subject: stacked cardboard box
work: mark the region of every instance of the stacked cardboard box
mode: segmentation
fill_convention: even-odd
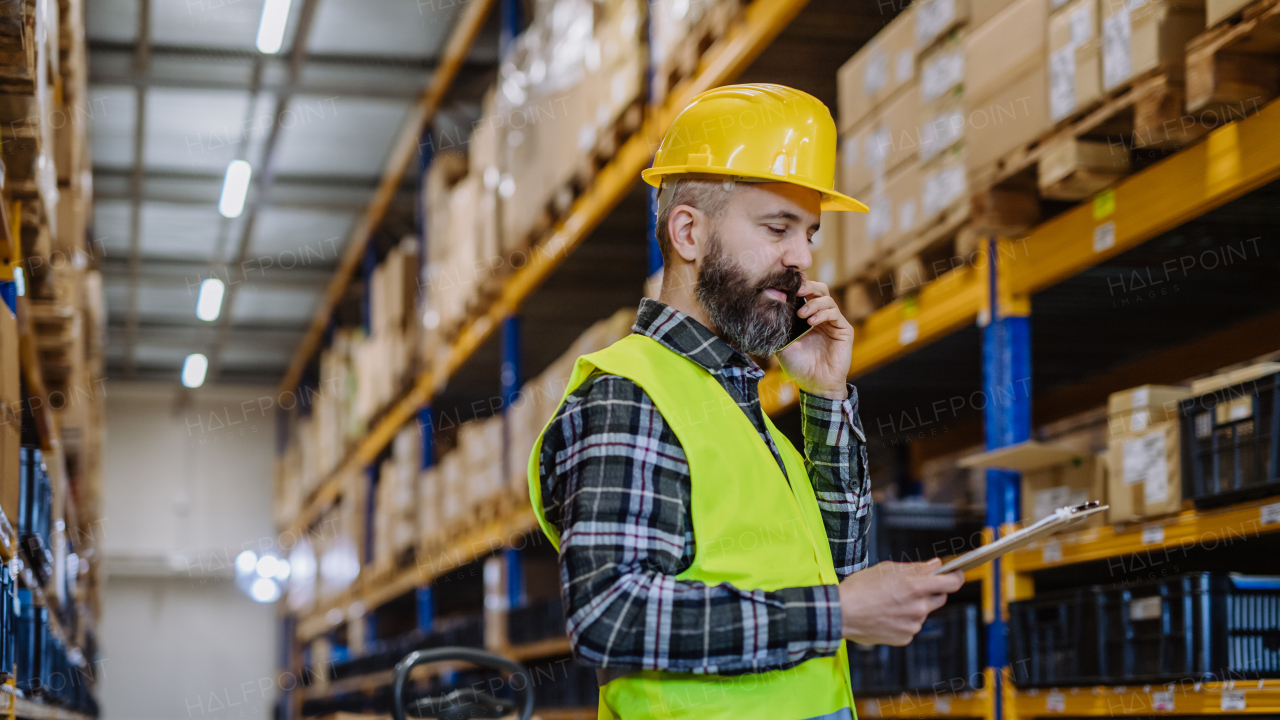
[[[397,246],[392,248],[370,276],[369,299],[370,332],[368,336],[356,341],[353,348],[355,372],[357,376],[356,415],[360,421],[367,423],[390,402],[413,369],[412,352],[416,344],[418,277],[417,239],[408,236]]]
[[[375,568],[380,572],[392,568],[403,553],[414,546],[419,536],[417,500],[418,479],[421,463],[421,434],[415,422],[406,426],[398,432],[392,444],[392,455],[380,465],[376,491],[374,521],[374,549],[373,556]]]
[[[612,316],[593,325],[561,356],[547,367],[541,374],[525,383],[518,398],[508,410],[511,443],[509,448],[510,482],[517,493],[527,493],[527,470],[534,443],[561,402],[574,367],[579,357],[604,348],[628,335],[635,320],[635,309],[625,308],[618,311]]]
[[[1177,411],[1178,402],[1190,394],[1187,388],[1173,386],[1145,385],[1136,388],[1112,394],[1108,403],[1110,438],[1107,457],[1109,517],[1112,523],[1129,521],[1176,512],[1180,509],[1182,500],[1180,427]]]
[[[488,502],[504,489],[503,475],[504,469],[504,442],[503,419],[500,414],[484,419],[464,423],[458,430],[458,446],[465,482],[463,504],[466,510],[476,510],[480,505]]]
[[[1015,0],[997,13],[984,25],[973,30],[965,42],[964,104],[965,112],[965,147],[971,183],[981,184],[989,180],[999,168],[1000,161],[1017,148],[1027,145],[1050,130],[1047,38],[1048,34],[1049,0]]]
[[[316,448],[318,455],[316,461],[318,473],[324,477],[332,473],[345,454],[347,447],[363,433],[367,423],[355,412],[357,381],[354,352],[359,331],[348,329],[335,330],[330,346],[320,353],[319,384],[314,394],[306,390],[301,402],[310,404],[318,438]]]
[[[481,279],[474,264],[476,253],[476,183],[473,177],[468,183],[467,157],[455,151],[437,153],[423,183],[424,206],[427,210],[426,262],[423,271],[423,301],[421,311],[422,328],[420,350],[424,359],[430,363],[465,317],[467,298],[473,294]]]
[[[603,138],[610,134],[620,115],[642,97],[646,86],[645,3],[635,0],[618,0],[599,4],[586,0],[561,0],[537,4],[531,26],[519,37],[500,71],[495,99],[496,120],[505,128],[505,142],[499,143],[501,171],[499,187],[504,247],[521,250],[571,205],[575,185],[589,181],[593,172],[593,154]]]
[[[436,548],[444,536],[445,529],[441,509],[441,469],[437,464],[422,470],[418,476],[417,497],[419,544],[420,550],[428,552]]]
[[[18,330],[15,316],[6,303],[0,302],[0,507],[13,527],[17,527],[20,489],[20,429],[21,397],[19,371]]]

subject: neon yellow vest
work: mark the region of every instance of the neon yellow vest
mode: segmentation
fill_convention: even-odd
[[[647,393],[684,448],[691,474],[691,515],[697,547],[693,563],[676,578],[712,584],[729,583],[741,590],[765,590],[838,583],[821,514],[801,455],[765,416],[766,425],[784,459],[786,477],[752,423],[716,379],[707,370],[647,337],[633,334],[605,349],[579,358],[569,381],[565,397],[597,370],[633,380]],[[836,656],[811,659],[789,670],[726,676],[644,670],[618,677],[600,689],[600,719],[658,718],[662,720],[741,720],[751,718],[782,720],[853,716],[853,703],[846,650],[843,642]],[[545,519],[538,472],[542,435],[534,445],[529,467],[530,495],[542,529],[558,549],[559,530]]]

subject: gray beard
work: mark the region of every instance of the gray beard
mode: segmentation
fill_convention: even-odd
[[[730,345],[743,353],[759,357],[772,356],[786,344],[790,331],[793,311],[789,304],[770,299],[763,294],[763,289],[780,283],[799,289],[798,273],[789,281],[789,273],[783,273],[756,281],[749,278],[743,268],[724,254],[719,237],[713,233],[710,239],[707,257],[698,273],[694,296],[707,312],[712,323]],[[794,292],[789,292],[789,300],[794,297]]]

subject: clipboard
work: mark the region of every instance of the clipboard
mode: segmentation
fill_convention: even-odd
[[[1091,501],[1081,505],[1060,508],[1049,515],[1034,523],[1011,534],[952,559],[931,574],[936,575],[959,571],[966,571],[991,561],[1006,553],[1056,533],[1090,516],[1108,509],[1109,505],[1104,505],[1099,501]]]

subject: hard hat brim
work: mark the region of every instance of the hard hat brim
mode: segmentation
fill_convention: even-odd
[[[642,171],[642,179],[648,184],[654,187],[660,187],[663,178],[674,175],[690,174],[699,175],[728,175],[738,177],[749,177],[755,180],[767,182],[789,183],[817,191],[822,195],[821,211],[846,211],[864,213],[869,212],[869,206],[849,196],[817,186],[815,184],[792,178],[786,178],[763,175],[745,175],[740,171],[703,166],[677,166],[675,167],[651,168]]]

